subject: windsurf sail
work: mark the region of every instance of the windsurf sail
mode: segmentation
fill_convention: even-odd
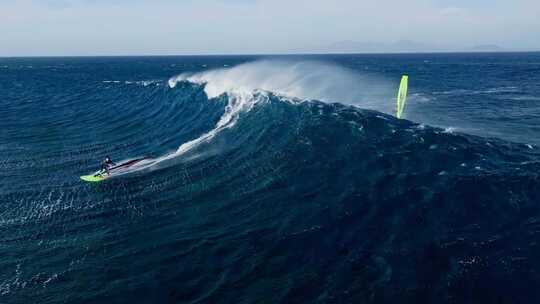
[[[109,171],[121,168],[126,168],[131,166],[141,161],[150,158],[148,157],[144,157],[142,158],[130,160],[121,164],[114,166],[110,168],[109,167]]]
[[[401,119],[405,105],[407,96],[408,84],[408,77],[407,75],[403,75],[401,79],[401,81],[397,97],[396,113],[396,117],[400,119]]]

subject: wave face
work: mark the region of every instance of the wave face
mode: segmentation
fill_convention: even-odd
[[[536,69],[540,61],[538,54],[461,56],[457,55],[332,56],[302,58],[210,57],[6,59],[0,59],[1,116],[0,153],[0,303],[42,302],[47,303],[98,302],[233,303],[312,303],[537,302],[540,298],[539,285],[540,155],[534,136],[523,142],[515,129],[506,129],[509,120],[494,120],[490,130],[480,126],[501,109],[487,107],[477,122],[464,115],[436,123],[442,109],[472,109],[485,96],[488,107],[495,98],[523,103],[519,113],[511,112],[508,117],[531,116],[536,110],[533,100],[540,90],[513,77],[487,81],[488,88],[448,87],[427,74],[440,72],[441,65],[453,66],[456,79],[473,76],[469,66],[475,63],[478,70],[508,69],[508,55],[516,65],[509,70]],[[81,183],[77,177],[97,169],[100,159],[109,153],[116,161],[150,154],[151,159],[125,174],[96,185]],[[405,65],[416,74],[408,116],[418,121],[398,120],[390,115],[400,74],[395,70]],[[501,139],[470,135],[453,129],[483,132],[500,135]],[[524,119],[518,129],[535,133]],[[430,104],[429,98],[437,98],[442,104]]]

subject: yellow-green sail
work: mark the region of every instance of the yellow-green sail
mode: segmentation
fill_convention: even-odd
[[[403,75],[401,81],[397,98],[396,115],[397,118],[401,119],[405,105],[407,96],[408,84],[408,77],[407,75]]]

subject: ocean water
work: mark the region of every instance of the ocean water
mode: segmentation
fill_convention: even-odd
[[[327,55],[299,56],[118,57],[84,58],[0,58],[0,303],[540,303],[540,53],[493,54]],[[105,154],[117,162],[147,155],[150,159],[97,185],[82,182],[78,177],[97,170]],[[404,121],[393,118],[394,101],[400,77],[406,72],[410,77],[410,92]]]

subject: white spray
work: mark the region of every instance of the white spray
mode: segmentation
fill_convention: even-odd
[[[174,88],[179,81],[187,81],[202,84],[206,84],[205,91],[209,98],[233,91],[251,92],[255,90],[269,91],[280,95],[302,99],[314,99],[329,102],[338,102],[390,113],[395,105],[388,101],[395,97],[396,85],[379,77],[363,75],[351,70],[333,64],[311,61],[271,60],[261,60],[250,63],[242,64],[231,68],[214,70],[197,73],[185,73],[169,79],[169,87]]]
[[[191,141],[184,143],[175,151],[155,159],[150,159],[139,164],[130,172],[152,168],[152,169],[164,167],[159,163],[179,157],[210,140],[222,130],[233,127],[241,113],[249,111],[255,104],[267,100],[267,92],[299,100],[316,100],[328,102],[339,102],[389,113],[393,111],[394,107],[392,100],[395,89],[395,85],[382,79],[372,76],[361,75],[353,71],[332,64],[310,61],[270,60],[260,60],[255,62],[243,64],[230,68],[212,70],[196,73],[184,73],[169,79],[169,88],[174,89],[178,82],[185,81],[205,85],[204,91],[209,99],[227,94],[229,102],[223,115],[212,130]]]

